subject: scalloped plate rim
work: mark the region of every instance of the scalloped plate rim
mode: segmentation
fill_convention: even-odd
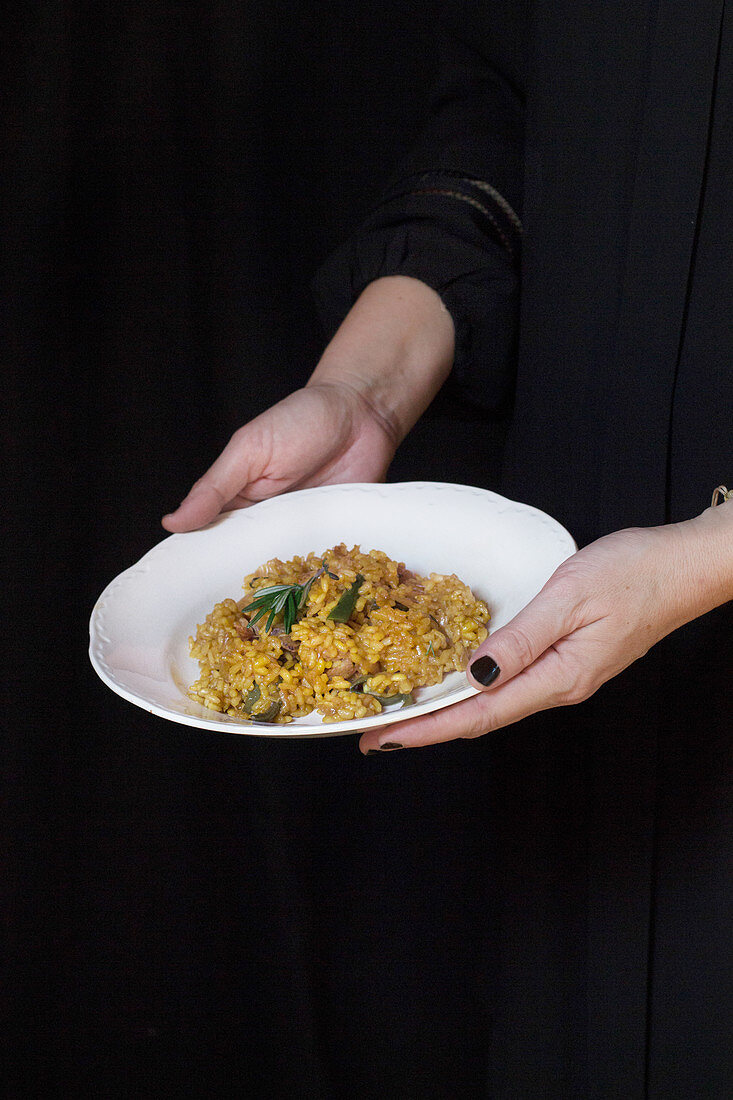
[[[177,712],[136,692],[118,680],[104,657],[104,645],[112,642],[104,630],[104,621],[108,603],[120,589],[133,582],[136,574],[148,571],[150,564],[181,540],[210,533],[227,522],[245,523],[253,517],[258,521],[269,511],[306,496],[367,493],[373,497],[390,497],[403,493],[411,494],[420,492],[462,494],[481,497],[495,505],[497,516],[507,512],[517,512],[533,517],[553,532],[558,543],[563,544],[564,559],[572,554],[577,547],[569,532],[556,520],[535,506],[512,500],[488,489],[447,482],[411,481],[386,483],[350,483],[320,486],[275,496],[245,509],[238,509],[223,513],[198,532],[172,533],[153,546],[135,563],[118,574],[104,589],[96,601],[89,622],[89,657],[95,672],[108,687],[122,698],[156,716],[181,724],[214,732],[264,737],[306,738],[354,735],[376,727],[392,725],[409,718],[427,714],[470,698],[480,692],[464,680],[463,685],[435,698],[420,700],[405,708],[384,711],[372,717],[331,723],[295,721],[286,725],[249,723],[213,712],[210,718],[202,706],[202,714]],[[187,706],[199,706],[188,699]]]

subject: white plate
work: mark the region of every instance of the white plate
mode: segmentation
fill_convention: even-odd
[[[559,564],[576,550],[572,537],[559,523],[533,507],[510,501],[488,490],[451,484],[419,482],[328,486],[281,495],[250,508],[227,513],[202,530],[167,537],[106,588],[95,605],[90,624],[90,660],[101,679],[119,695],[154,714],[187,725],[224,732],[283,737],[311,737],[355,733],[433,711],[476,694],[464,674],[452,673],[439,685],[417,690],[414,705],[387,710],[371,718],[325,723],[314,713],[285,725],[253,723],[210,711],[186,697],[186,689],[199,675],[198,663],[188,655],[188,638],[216,603],[227,597],[241,598],[243,577],[274,556],[284,560],[313,551],[320,552],[340,542],[383,551],[417,573],[457,573],[491,609],[491,631],[505,624],[537,593]]]

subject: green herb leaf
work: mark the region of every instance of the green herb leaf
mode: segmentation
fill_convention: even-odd
[[[251,690],[243,696],[240,706],[247,716],[254,722],[273,722],[281,710],[282,704],[282,700],[276,700],[264,711],[260,713],[253,713],[253,709],[256,704],[260,702],[262,695],[259,685],[255,683]]]
[[[311,587],[313,583],[319,575],[323,575],[320,571],[312,577],[302,586],[297,605],[299,610],[305,605]]]
[[[288,594],[284,607],[283,614],[283,624],[285,632],[289,634],[296,618],[298,607],[298,602],[292,589]]]
[[[282,592],[290,589],[294,586],[281,584],[268,587],[259,591],[252,601],[246,606],[242,610],[246,612],[251,608],[260,606],[264,604],[268,604]]]
[[[365,579],[361,574],[357,574],[355,581],[352,584],[342,595],[335,606],[329,614],[327,618],[333,621],[343,623],[347,622],[353,613],[358,596],[359,590]]]
[[[277,615],[282,613],[285,632],[289,633],[296,619],[298,610],[304,605],[311,585],[318,575],[321,575],[320,571],[304,585],[294,584],[279,584],[260,590],[252,601],[242,609],[243,613],[255,612],[250,621],[251,626],[267,613],[268,616],[265,628],[265,633],[269,632]]]
[[[251,715],[252,707],[261,699],[261,692],[259,686],[255,683],[252,689],[243,696],[241,704],[241,708],[247,715]]]
[[[264,632],[269,632],[277,616],[282,613],[285,633],[290,633],[300,611],[305,605],[312,585],[321,576],[326,575],[333,579],[339,579],[329,569],[323,560],[321,568],[303,584],[278,584],[259,589],[249,604],[242,608],[242,614],[254,612],[249,622],[252,627],[263,617],[267,615]],[[365,578],[359,576],[349,590],[344,593],[328,618],[345,623],[353,612],[359,588]]]
[[[254,615],[250,618],[249,623],[250,626],[254,626],[267,612],[267,605],[264,605],[258,609]]]
[[[288,588],[284,590],[275,597],[272,604],[272,608],[277,614],[283,610],[292,590]]]

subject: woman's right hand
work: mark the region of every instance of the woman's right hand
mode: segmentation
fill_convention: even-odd
[[[357,388],[347,382],[318,382],[312,381],[237,430],[221,454],[207,471],[193,486],[178,508],[162,519],[163,527],[172,532],[189,531],[205,525],[221,512],[243,507],[287,491],[332,483],[383,481],[400,439],[397,425],[377,410]]]
[[[236,431],[218,459],[194,485],[177,510],[163,518],[163,526],[172,533],[193,530],[211,521],[222,511],[243,507],[287,491],[332,483],[383,481],[397,447],[432,399],[450,371],[454,352],[454,323],[436,292],[412,277],[390,276],[375,280],[362,292],[324,353],[308,384]]]

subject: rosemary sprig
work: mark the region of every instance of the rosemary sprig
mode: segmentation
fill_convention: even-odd
[[[336,575],[330,572],[325,561],[322,561],[322,567],[304,584],[279,584],[260,589],[252,601],[242,609],[243,613],[256,612],[249,620],[249,625],[253,626],[267,614],[264,632],[269,632],[277,615],[282,613],[284,632],[289,634],[299,612],[304,607],[312,584],[324,574],[336,579]]]
[[[254,626],[260,619],[267,615],[267,619],[264,629],[265,633],[269,632],[278,613],[282,612],[285,631],[289,632],[296,618],[302,587],[297,585],[284,585],[280,584],[261,589],[253,601],[243,608],[244,613],[255,611],[249,621],[250,626]]]

